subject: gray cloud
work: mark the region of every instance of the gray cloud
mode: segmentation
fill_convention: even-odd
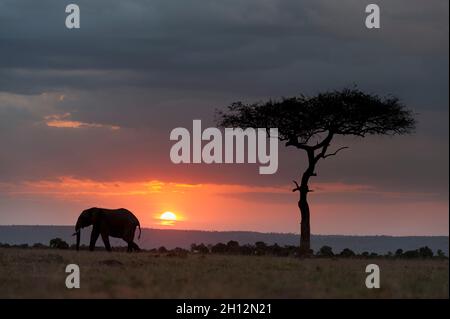
[[[180,88],[226,91],[241,95],[270,96],[288,94],[301,90],[312,91],[322,88],[349,85],[356,81],[375,90],[403,93],[412,85],[421,86],[430,93],[449,83],[443,66],[448,65],[448,9],[448,3],[441,1],[430,3],[419,1],[397,2],[383,1],[379,4],[383,9],[383,29],[370,33],[364,26],[364,4],[358,1],[331,3],[327,1],[263,1],[257,0],[235,1],[153,1],[78,1],[82,14],[82,28],[71,32],[63,26],[65,4],[59,1],[41,1],[37,4],[19,0],[3,2],[0,14],[0,52],[1,88],[8,91],[36,93],[57,88],[78,88],[82,89],[124,86]],[[431,77],[435,79],[434,86],[423,80]]]

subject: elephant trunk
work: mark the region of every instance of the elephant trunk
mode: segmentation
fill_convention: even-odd
[[[81,231],[79,230],[76,234],[76,250],[79,251],[80,241],[80,235]]]
[[[80,245],[81,226],[78,220],[77,223],[75,227],[75,231],[77,231],[72,235],[76,235],[76,249],[78,252]]]

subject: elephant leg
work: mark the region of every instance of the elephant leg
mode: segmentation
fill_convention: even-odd
[[[134,229],[126,229],[128,230],[124,231],[123,237],[122,237],[124,241],[126,241],[128,243],[132,242],[134,239],[134,231],[135,233]]]
[[[97,230],[93,229],[91,234],[89,250],[92,251],[95,249],[95,245],[98,238],[100,234]]]
[[[132,248],[136,251],[140,251],[141,250],[139,246],[133,241],[132,243],[131,241],[131,244]]]
[[[128,245],[127,252],[132,252],[132,251],[134,248],[133,244],[134,234],[134,229],[130,228],[125,231],[123,237],[122,237],[125,242],[127,242]]]
[[[108,252],[111,252],[111,248],[109,240],[109,236],[106,234],[102,233],[101,235],[106,249]]]

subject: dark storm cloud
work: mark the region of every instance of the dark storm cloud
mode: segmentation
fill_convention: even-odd
[[[236,1],[209,1],[193,0],[180,2],[174,1],[79,1],[82,17],[81,30],[67,30],[64,26],[64,2],[58,1],[3,1],[0,13],[1,89],[9,91],[31,93],[59,88],[92,88],[122,86],[160,87],[231,91],[241,95],[276,96],[295,93],[300,90],[313,91],[320,87],[348,86],[355,82],[382,90],[395,92],[405,90],[402,80],[408,78],[414,84],[428,90],[438,90],[448,83],[443,66],[449,63],[444,54],[448,49],[445,1],[426,3],[418,1],[400,3],[380,2],[383,12],[383,29],[370,33],[364,26],[364,4],[359,1],[345,1],[338,4],[327,1],[262,1],[258,0]],[[429,82],[417,83],[417,79],[434,78],[434,87]],[[33,73],[28,73],[23,70],[32,69]],[[382,77],[386,85],[379,84]],[[102,70],[98,75],[93,70]]]

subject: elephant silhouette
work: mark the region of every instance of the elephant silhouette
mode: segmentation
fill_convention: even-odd
[[[80,215],[76,223],[74,237],[76,234],[76,249],[79,250],[80,242],[81,229],[92,225],[93,226],[90,239],[89,251],[93,251],[98,237],[101,236],[107,251],[111,251],[111,246],[109,240],[109,236],[123,239],[128,245],[128,252],[140,250],[139,246],[134,242],[136,227],[139,227],[139,234],[138,239],[140,239],[141,231],[140,222],[134,214],[128,210],[123,208],[117,209],[108,209],[95,207],[84,210]]]

